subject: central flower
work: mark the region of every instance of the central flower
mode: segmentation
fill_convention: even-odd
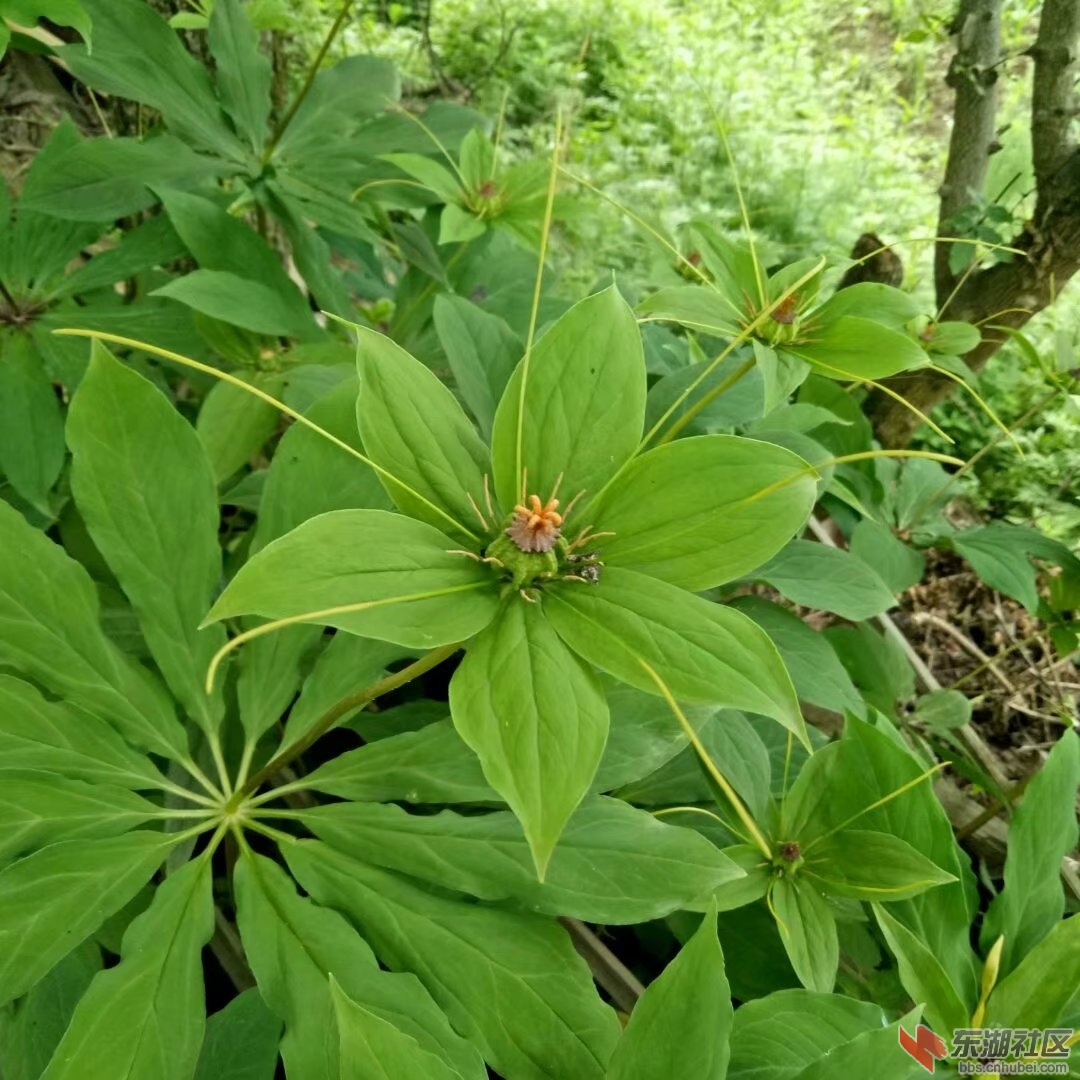
[[[519,504],[515,507],[513,520],[505,532],[521,551],[539,553],[551,551],[561,536],[561,528],[564,518],[557,511],[559,500],[552,497],[543,505],[538,495],[532,494],[528,500],[528,505]]]

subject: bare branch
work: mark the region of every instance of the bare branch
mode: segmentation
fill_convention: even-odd
[[[1080,40],[1080,4],[1075,0],[1045,0],[1036,42],[1031,52],[1035,62],[1032,92],[1032,154],[1038,194],[1037,221],[1045,217],[1055,203],[1065,167],[1076,149],[1076,142],[1072,135],[1072,123],[1077,114],[1076,80],[1078,73],[1078,44]]]
[[[944,179],[940,191],[938,235],[954,235],[951,224],[953,217],[972,201],[972,193],[982,192],[991,156],[996,144],[996,82],[1001,50],[1000,17],[1003,0],[962,0],[954,25],[957,48],[946,79],[955,92],[952,129]],[[954,285],[954,277],[949,268],[949,243],[938,243],[935,253],[935,284],[939,302],[943,302]]]

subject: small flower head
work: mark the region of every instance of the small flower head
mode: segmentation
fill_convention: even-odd
[[[534,494],[528,497],[528,505],[517,505],[510,526],[505,530],[506,534],[522,552],[542,553],[551,551],[560,537],[564,517],[557,512],[559,500],[551,497],[545,505],[541,503],[539,496]]]

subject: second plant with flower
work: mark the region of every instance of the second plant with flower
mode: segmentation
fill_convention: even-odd
[[[487,447],[452,393],[432,372],[386,337],[358,327],[358,423],[366,457],[400,512],[369,509],[340,510],[314,517],[251,557],[214,604],[208,622],[253,615],[272,620],[235,636],[224,651],[295,623],[313,623],[415,649],[466,652],[449,685],[453,723],[480,760],[485,777],[520,819],[541,877],[566,821],[591,787],[608,732],[608,708],[597,672],[674,701],[706,702],[769,716],[805,740],[797,697],[778,653],[764,632],[744,614],[693,594],[741,577],[772,557],[804,526],[815,500],[816,475],[803,459],[781,447],[735,436],[711,435],[665,442],[662,435],[644,451],[646,374],[638,323],[614,286],[583,300],[558,319],[526,354],[504,387]]]

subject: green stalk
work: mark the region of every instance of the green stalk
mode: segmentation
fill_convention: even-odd
[[[309,92],[329,48],[339,32],[352,5],[352,0],[345,0],[320,49],[310,67],[301,90],[291,104],[285,115],[277,125],[263,151],[261,162],[263,168],[268,164],[277,146]]]
[[[440,664],[461,648],[463,643],[456,642],[430,651],[402,670],[391,674],[340,700],[322,715],[316,723],[298,740],[282,751],[244,783],[232,800],[237,806],[260,786],[309,749],[321,736],[334,727],[343,716],[406,684]]]

